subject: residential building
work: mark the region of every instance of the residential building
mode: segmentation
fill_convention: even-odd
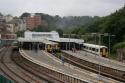
[[[17,31],[22,31],[26,30],[26,26],[25,22],[21,19],[17,18],[14,18],[13,20],[7,23],[7,30],[11,32],[12,33],[19,32]]]
[[[25,17],[23,18],[26,24],[26,28],[31,30],[37,27],[42,24],[41,16],[39,15],[30,15],[32,16]]]
[[[12,16],[8,14],[9,15],[7,15],[3,17],[7,23],[8,22],[9,22],[13,20],[13,16]]]

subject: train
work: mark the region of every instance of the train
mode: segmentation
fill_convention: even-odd
[[[108,57],[108,48],[105,46],[92,44],[87,43],[83,43],[83,48],[81,48],[85,51],[95,54],[99,56],[106,57]]]
[[[18,41],[19,45],[18,43],[19,47],[23,48],[22,47],[25,49],[34,50],[38,50],[38,49],[42,50],[46,50],[48,52],[61,52],[59,51],[64,50],[68,49],[66,50],[72,50],[72,48],[75,48],[77,50],[81,50],[81,49],[85,51],[90,52],[103,57],[108,57],[108,48],[106,46],[98,45],[91,44],[87,43],[83,43],[82,41],[82,43],[78,43],[75,41],[71,42],[71,43],[64,41],[63,42],[61,41],[62,42],[51,41],[47,39],[30,38],[29,39],[27,38],[19,38]],[[66,48],[66,49],[62,49],[65,48]]]
[[[18,50],[20,48],[31,50],[38,50],[38,49],[47,51],[48,52],[60,52],[59,44],[54,42],[49,41],[45,41],[47,42],[38,43],[24,42],[26,43],[13,42],[11,45],[11,46],[14,50]]]
[[[45,50],[48,52],[60,52],[59,44],[54,42],[50,42],[52,43],[45,43]]]

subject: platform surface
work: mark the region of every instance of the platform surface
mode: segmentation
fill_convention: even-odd
[[[32,51],[26,50],[24,51],[26,55],[27,56],[35,60],[39,61],[42,66],[43,64],[43,63],[49,66],[51,67],[49,68],[54,68],[55,71],[64,72],[62,73],[70,76],[76,77],[83,80],[84,81],[88,81],[90,83],[94,83],[98,82],[98,75],[91,72],[86,72],[86,70],[79,71],[64,65],[60,62],[56,61],[50,57],[52,56],[53,58],[53,55],[49,56],[51,55],[47,55],[47,52],[43,51],[40,51],[42,50],[35,52],[37,51]],[[113,82],[114,81],[115,83],[119,83],[117,82],[116,81],[111,79],[103,78],[103,81],[106,82]]]
[[[103,66],[109,67],[115,69],[123,71],[125,71],[125,63],[124,63],[110,59],[99,56],[91,53],[89,53],[85,51],[76,51],[75,53],[71,51],[66,51],[64,50],[62,51],[68,54],[72,55],[81,59],[91,62],[102,65]]]

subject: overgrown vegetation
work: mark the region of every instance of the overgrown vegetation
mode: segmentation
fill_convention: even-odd
[[[111,14],[111,15],[104,17],[100,18],[99,20],[93,23],[88,25],[82,26],[73,30],[72,33],[75,34],[73,33],[78,34],[93,33],[109,33],[111,35],[115,35],[115,43],[114,41],[112,42],[114,46],[116,43],[117,43],[125,41],[125,7],[122,8],[114,13]],[[105,43],[109,41],[107,40],[106,38]]]

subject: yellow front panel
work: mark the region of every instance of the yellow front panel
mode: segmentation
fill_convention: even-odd
[[[104,47],[103,50],[103,55],[106,55],[106,51]]]
[[[58,49],[58,45],[56,45],[56,49]]]
[[[48,49],[50,49],[50,45],[48,45]]]

